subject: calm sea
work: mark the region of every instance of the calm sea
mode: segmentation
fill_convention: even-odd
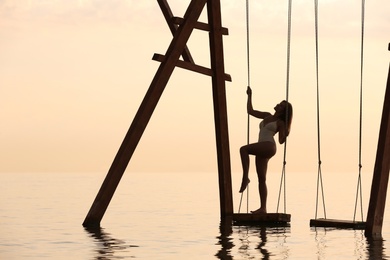
[[[316,174],[287,173],[286,182],[287,186],[286,203],[287,213],[292,215],[290,227],[278,228],[247,227],[241,226],[226,227],[220,225],[219,206],[218,179],[217,173],[140,173],[126,172],[104,217],[100,229],[87,230],[82,227],[82,223],[103,180],[106,173],[0,173],[0,259],[261,259],[387,259],[389,254],[390,218],[386,213],[383,229],[384,241],[370,242],[364,236],[364,232],[360,230],[315,229],[308,226],[315,213]],[[354,174],[332,174],[325,182],[325,194],[327,218],[352,220],[354,212],[356,183]],[[269,173],[269,212],[276,212],[280,175]],[[245,196],[241,212],[256,209],[258,202],[254,173],[251,173],[252,179],[248,201]],[[240,199],[238,191],[240,176],[238,173],[233,175],[235,209],[237,213]],[[365,216],[367,210],[371,177],[363,185],[363,208]],[[318,217],[323,217],[320,209]]]

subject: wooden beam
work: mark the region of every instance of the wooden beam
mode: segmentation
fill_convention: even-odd
[[[167,51],[165,61],[161,63],[142,102],[124,139],[110,168],[108,173],[96,197],[84,221],[82,226],[100,226],[100,223],[124,172],[151,117],[154,110],[177,63],[182,53],[198,19],[207,1],[208,0],[192,0],[188,8],[184,17],[185,21],[183,25],[178,28]]]
[[[228,123],[226,97],[224,59],[222,33],[221,9],[219,0],[208,0],[207,5],[208,21],[210,25],[209,42],[210,40],[211,68],[213,72],[212,82],[213,90],[214,117],[215,125],[216,142],[219,180],[220,204],[220,212],[222,220],[233,215],[233,209],[232,186],[231,175],[230,152],[229,144]]]
[[[209,24],[200,22],[198,22],[195,24],[195,28],[201,30],[206,31],[210,31],[210,27]],[[173,23],[179,25],[180,25],[185,21],[182,18],[178,17],[173,17],[172,20]],[[229,35],[228,28],[222,27],[221,29],[222,31],[220,32],[224,35]]]
[[[319,219],[311,219],[310,222],[310,227],[331,227],[343,229],[347,228],[348,229],[365,229],[365,222],[352,221],[346,220],[326,219],[321,218]]]
[[[211,69],[201,66],[187,62],[180,60],[178,60],[176,66],[181,68],[196,72],[202,74],[210,76],[213,76],[213,72]],[[165,60],[165,56],[160,54],[154,54],[152,58],[153,60],[157,61],[162,62]],[[224,74],[224,80],[226,81],[230,81],[231,83],[232,79],[231,76],[228,74]]]
[[[167,23],[172,34],[173,35],[175,35],[176,31],[177,31],[178,27],[177,25],[173,23],[173,17],[174,17],[169,5],[166,0],[157,0],[157,1],[164,16]],[[188,61],[186,62],[194,63],[194,61],[190,52],[187,46],[186,45],[182,54],[183,60]],[[182,19],[183,21],[185,20],[183,19]]]
[[[372,183],[369,206],[367,217],[367,223],[365,231],[365,236],[375,239],[382,239],[382,229],[384,212],[385,208],[389,175],[390,165],[390,65],[388,75],[383,108],[378,142],[376,158]],[[390,49],[390,43],[389,45],[389,51]]]

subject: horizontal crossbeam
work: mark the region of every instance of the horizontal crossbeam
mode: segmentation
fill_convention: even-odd
[[[201,22],[197,22],[194,28],[197,29],[205,31],[210,31],[210,28],[209,24]],[[173,23],[179,25],[183,24],[184,23],[184,19],[179,17],[173,17],[172,20]],[[221,30],[222,35],[227,35],[229,34],[228,29],[229,28],[222,27]]]
[[[184,61],[180,60],[178,60],[176,64],[176,66],[181,68],[196,72],[202,74],[210,76],[213,76],[213,72],[211,69]],[[165,60],[165,56],[160,54],[154,54],[152,59],[156,61],[162,62]],[[232,80],[231,76],[229,74],[225,74],[224,79],[227,81],[231,82]]]

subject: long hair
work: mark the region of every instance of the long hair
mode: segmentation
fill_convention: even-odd
[[[280,119],[285,122],[287,130],[286,133],[287,137],[288,136],[290,132],[292,120],[293,114],[293,109],[292,105],[288,101],[284,100],[281,102],[285,104],[285,109],[284,113],[279,116],[279,120]]]

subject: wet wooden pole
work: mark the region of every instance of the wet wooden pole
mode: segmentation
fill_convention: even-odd
[[[208,19],[210,27],[209,38],[210,44],[211,68],[214,73],[212,79],[214,112],[215,128],[217,151],[217,155],[219,179],[220,201],[220,209],[221,219],[223,220],[228,217],[232,217],[233,213],[232,185],[231,180],[231,171],[230,154],[228,130],[228,124],[226,98],[225,84],[224,59],[222,33],[220,0],[209,0],[207,3]]]
[[[382,239],[382,231],[383,219],[385,208],[388,183],[390,167],[390,65],[389,68],[388,76],[385,94],[382,116],[380,128],[378,144],[373,178],[372,182],[369,206],[366,223],[365,236],[374,239]],[[388,48],[390,52],[390,43]]]

